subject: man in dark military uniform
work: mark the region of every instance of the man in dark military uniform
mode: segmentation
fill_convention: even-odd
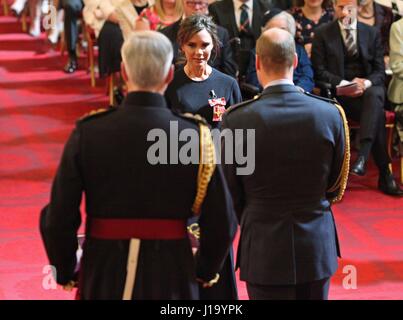
[[[57,282],[69,289],[77,283],[80,299],[197,299],[199,294],[197,280],[204,287],[209,287],[219,280],[218,273],[229,250],[236,229],[231,200],[225,195],[223,174],[214,162],[214,148],[209,130],[202,119],[190,115],[186,117],[173,114],[167,107],[162,95],[173,76],[172,57],[172,46],[164,35],[151,31],[135,32],[122,47],[123,73],[126,77],[129,92],[121,107],[89,115],[78,122],[65,147],[61,162],[53,186],[50,204],[42,210],[40,225],[41,232],[50,263],[55,266],[57,273]],[[83,191],[86,199],[86,235],[78,278],[76,272],[77,231],[81,223],[80,205]],[[187,233],[186,222],[188,218],[201,212],[199,222],[201,232],[200,247],[194,259]],[[198,166],[199,155],[197,151],[196,163],[184,164],[181,159],[182,148],[199,151],[204,161]],[[189,139],[192,133],[200,134],[200,139]]]
[[[330,203],[341,199],[347,181],[349,161],[347,127],[342,109],[330,103],[302,93],[293,85],[293,69],[297,64],[293,36],[284,30],[274,28],[264,32],[257,42],[257,73],[264,90],[261,95],[254,100],[242,103],[229,109],[223,119],[223,130],[255,129],[255,171],[248,175],[237,175],[241,166],[234,164],[225,164],[225,155],[222,160],[224,170],[234,201],[234,205],[241,227],[237,264],[240,268],[240,279],[246,281],[250,299],[326,299],[328,295],[329,281],[337,268],[337,256],[340,255],[335,225]],[[245,140],[235,141],[234,145],[253,143]],[[223,147],[228,146],[223,138]]]

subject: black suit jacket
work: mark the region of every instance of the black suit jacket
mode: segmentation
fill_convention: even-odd
[[[223,0],[217,1],[209,5],[209,13],[214,19],[217,24],[225,28],[228,32],[231,40],[235,38],[239,37],[239,32],[236,21],[235,14],[234,5],[233,0]],[[261,0],[253,0],[253,13],[252,24],[251,28],[255,41],[257,40],[261,33],[262,21],[263,15],[269,8],[267,4]]]
[[[184,129],[199,130],[198,124],[173,114],[168,108],[162,95],[151,93],[129,93],[121,106],[111,111],[88,117],[78,122],[76,128],[68,140],[53,184],[50,204],[41,213],[41,231],[50,263],[57,267],[57,282],[64,285],[73,278],[76,261],[77,240],[76,235],[81,222],[80,207],[82,192],[86,194],[87,227],[89,218],[120,219],[186,219],[192,216],[191,208],[196,194],[198,164],[150,164],[148,151],[160,138],[149,139],[149,134],[153,128],[165,132],[169,142],[170,136],[170,121],[175,121],[179,133]],[[194,260],[188,239],[173,240],[142,240],[133,297],[139,299],[195,299],[196,286]],[[225,180],[218,167],[210,183],[199,220],[202,234],[197,274],[204,279],[212,279],[227,255],[236,226],[236,219],[232,212],[232,205],[225,189]],[[80,288],[83,299],[121,299],[126,271],[129,240],[98,240],[87,237],[84,248]],[[179,141],[179,151],[185,142]],[[197,149],[200,142],[194,141]]]
[[[217,26],[217,33],[220,43],[220,49],[216,56],[210,58],[209,64],[220,71],[229,75],[235,77],[237,72],[237,66],[233,58],[233,55],[229,39],[228,31],[220,26]],[[174,52],[174,62],[176,66],[180,55],[180,50],[179,46],[177,42],[177,37],[180,26],[182,20],[178,20],[178,21],[171,25],[159,31],[169,38],[173,46]]]
[[[235,208],[241,227],[237,266],[240,266],[240,278],[253,284],[268,285],[291,285],[319,280],[332,275],[337,270],[338,240],[327,191],[339,176],[344,156],[344,127],[339,112],[333,104],[303,94],[294,85],[277,85],[264,90],[259,99],[243,103],[227,112],[224,116],[222,124],[223,129],[255,129],[255,171],[249,175],[236,175],[236,169],[240,167],[235,164],[225,164],[225,158],[222,159],[224,170],[233,198]],[[245,132],[242,141],[247,144]]]
[[[316,80],[331,83],[333,87],[337,86],[344,78],[345,74],[344,67],[344,43],[338,22],[337,20],[324,25],[316,30],[313,42],[311,58]],[[383,85],[385,77],[385,69],[383,57],[384,51],[381,42],[381,38],[379,33],[376,28],[367,25],[359,22],[357,24],[357,37],[358,47],[365,71],[365,77],[371,81],[373,85]]]

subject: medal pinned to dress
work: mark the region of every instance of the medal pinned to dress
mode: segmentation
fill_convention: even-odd
[[[212,121],[217,122],[222,121],[222,116],[225,112],[226,110],[225,105],[226,107],[226,101],[225,97],[217,98],[216,94],[215,94],[214,90],[211,90],[209,96],[210,94],[210,99],[208,99],[208,102],[211,107],[213,107],[213,117]]]

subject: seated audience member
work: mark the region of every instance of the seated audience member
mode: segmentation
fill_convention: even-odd
[[[77,21],[81,15],[84,4],[83,5],[83,0],[60,0],[60,5],[64,12],[64,39],[68,53],[68,61],[64,68],[64,73],[74,73],[78,67],[76,51],[76,48],[78,40],[78,26]]]
[[[159,31],[168,26],[179,20],[182,16],[183,12],[182,4],[181,0],[156,0],[154,5],[150,7],[145,9],[140,15],[136,22],[136,30],[154,30]]]
[[[179,20],[170,26],[160,31],[171,40],[174,50],[174,64],[178,67],[184,64],[184,58],[180,51],[180,49],[177,40],[178,33],[182,20],[194,14],[207,14],[208,10],[208,0],[181,0],[184,11],[183,19]],[[237,70],[237,66],[234,60],[227,30],[217,25],[217,35],[219,39],[219,49],[215,56],[211,58],[212,60],[208,62],[215,68],[222,72],[234,77],[236,77]]]
[[[234,58],[238,65],[239,77],[241,79],[245,76],[247,68],[249,64],[250,52],[255,46],[256,42],[261,33],[262,20],[264,14],[269,8],[268,2],[263,0],[222,0],[212,3],[209,7],[209,13],[218,25],[225,28],[228,32],[231,43]]]
[[[290,10],[296,22],[296,38],[298,43],[304,46],[309,57],[311,56],[311,52],[312,42],[316,29],[321,25],[330,22],[334,19],[334,13],[333,9],[331,5],[331,0],[296,0],[297,6]]]
[[[298,58],[298,65],[296,69],[294,69],[293,80],[295,85],[310,93],[314,89],[313,72],[311,63],[303,46],[297,43],[296,44],[296,51]],[[295,33],[296,27],[294,18],[288,13],[279,9],[273,9],[265,14],[264,19],[263,30],[267,30],[275,27],[289,31],[295,38]],[[256,52],[254,48],[251,54],[251,57],[246,76],[246,82],[254,86],[258,87],[260,91],[263,89],[259,83],[257,76],[255,63],[256,61]]]
[[[316,80],[329,83],[334,87],[352,82],[356,84],[356,89],[337,96],[338,100],[345,110],[348,117],[360,122],[360,147],[357,160],[351,167],[351,173],[362,177],[366,172],[366,164],[371,151],[379,171],[378,188],[383,192],[389,195],[402,196],[403,192],[396,182],[389,168],[391,162],[387,152],[384,105],[385,90],[384,86],[385,72],[383,56],[384,51],[382,47],[379,32],[374,28],[357,21],[357,0],[334,0],[335,12],[337,20],[322,27],[316,31],[312,49],[312,61]]]
[[[101,78],[120,71],[121,59],[120,51],[124,40],[134,28],[133,22],[136,18],[143,8],[147,7],[147,2],[142,1],[141,4],[139,1],[133,2],[129,0],[120,1],[118,0],[85,0],[85,6],[83,12],[85,21],[94,31],[98,40],[99,52],[98,61],[99,59],[99,73]],[[129,21],[133,24],[131,27]]]
[[[11,6],[11,10],[14,15],[18,17],[21,15],[26,6],[28,1],[29,14],[30,18],[30,25],[28,33],[33,37],[39,37],[41,33],[41,18],[42,0],[15,0]],[[46,3],[46,0],[42,1]]]
[[[388,97],[391,102],[395,105],[396,121],[396,125],[399,137],[400,143],[400,151],[403,152],[403,18],[392,24],[390,32],[390,67],[393,73],[392,79],[389,86],[388,93]]]
[[[389,34],[392,22],[393,22],[393,16],[392,9],[375,2],[374,0],[360,0],[358,10],[358,21],[369,25],[374,26],[379,30],[381,37],[381,41],[384,52],[385,57],[389,56]],[[388,58],[385,58],[385,63],[388,62]]]

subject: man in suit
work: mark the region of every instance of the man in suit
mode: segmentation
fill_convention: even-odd
[[[89,115],[78,122],[66,145],[53,185],[50,204],[42,210],[40,226],[42,236],[50,262],[56,268],[57,282],[67,288],[74,286],[77,279],[75,272],[76,265],[77,231],[81,224],[80,205],[83,191],[86,197],[86,235],[78,278],[80,299],[199,299],[198,280],[204,288],[212,285],[220,279],[218,273],[229,250],[236,228],[235,217],[230,199],[226,196],[223,173],[214,165],[214,146],[206,123],[200,117],[175,115],[167,106],[163,94],[173,75],[171,43],[166,37],[156,31],[140,31],[133,34],[122,46],[122,70],[129,92],[121,107]],[[200,212],[200,244],[195,263],[187,234],[186,222],[189,217]],[[187,151],[203,149],[204,163],[200,169],[196,162],[182,163],[180,151],[186,143]],[[176,140],[183,131],[196,133],[201,139]],[[177,150],[170,144],[175,142]],[[163,145],[164,141],[172,146]]]
[[[341,199],[347,182],[349,156],[346,142],[348,138],[343,110],[325,100],[301,92],[293,83],[293,69],[297,64],[294,39],[290,33],[281,29],[273,28],[264,32],[257,42],[256,66],[259,80],[264,89],[259,97],[230,108],[223,117],[223,130],[255,130],[255,141],[233,141],[234,145],[255,143],[255,171],[249,175],[236,175],[240,165],[230,164],[223,155],[222,162],[241,228],[237,264],[240,268],[240,278],[247,283],[248,296],[252,299],[327,299],[330,278],[336,270],[339,248],[334,220],[331,209],[331,202]],[[227,149],[227,141],[223,138],[223,150]]]
[[[217,25],[217,35],[220,41],[220,49],[216,57],[210,59],[209,64],[220,71],[234,77],[237,75],[237,66],[234,60],[229,37],[227,30]],[[177,66],[181,63],[180,58],[180,49],[177,41],[177,37],[180,26],[183,19],[181,19],[160,31],[170,39],[174,49],[174,62]],[[208,0],[181,0],[183,4],[184,14],[184,18],[191,16],[193,14],[207,14],[208,4]]]
[[[387,195],[402,196],[403,192],[397,184],[389,168],[390,162],[386,146],[386,139],[384,107],[385,90],[384,86],[385,72],[382,47],[379,32],[374,28],[358,22],[356,18],[357,6],[357,0],[334,0],[335,14],[337,18],[334,22],[324,25],[315,34],[312,50],[312,60],[316,80],[328,83],[334,88],[339,85],[347,84],[351,82],[357,83],[357,90],[337,97],[349,117],[360,122],[360,148],[357,159],[351,168],[351,173],[362,177],[366,172],[366,164],[371,151],[379,171],[378,188]]]
[[[244,77],[249,63],[250,52],[255,46],[256,41],[260,35],[263,15],[268,9],[267,2],[260,0],[222,0],[211,3],[209,7],[209,12],[217,24],[223,27],[228,31],[234,55],[239,68],[239,75],[241,79]]]

